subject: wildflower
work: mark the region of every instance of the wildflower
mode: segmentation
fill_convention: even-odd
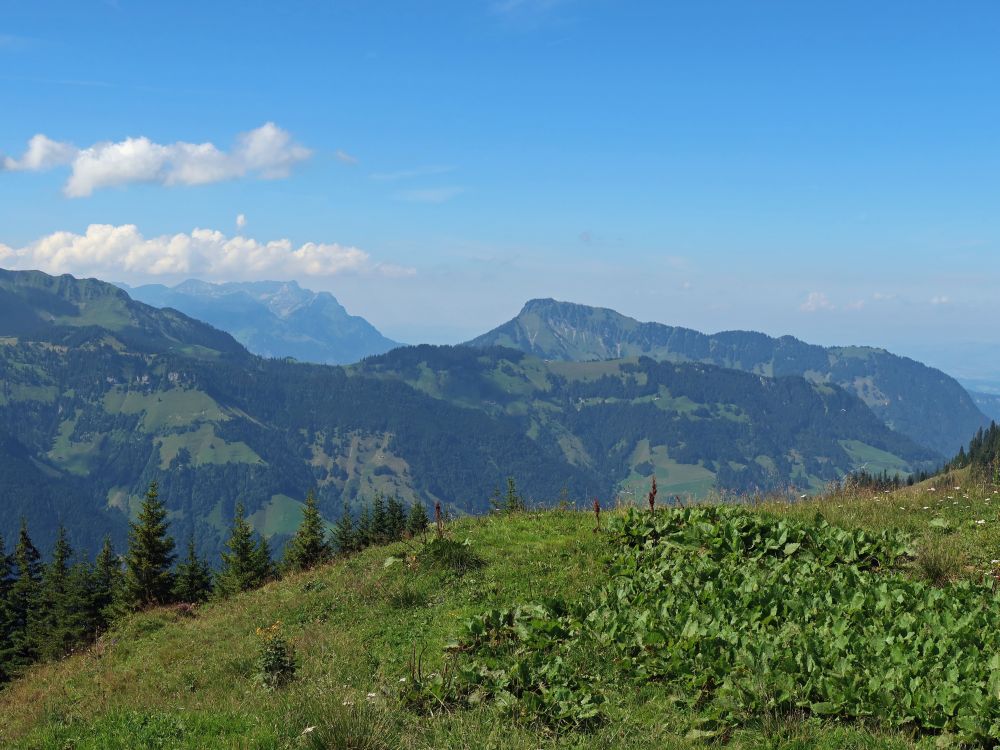
[[[983,525],[987,522],[983,519],[979,519],[981,520],[977,520],[976,523],[978,525]]]

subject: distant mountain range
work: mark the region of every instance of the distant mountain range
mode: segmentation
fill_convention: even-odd
[[[808,344],[790,336],[774,338],[758,332],[730,331],[707,335],[694,330],[655,323],[642,323],[612,310],[546,299],[529,300],[516,318],[467,343],[476,347],[508,346],[545,359],[568,361],[590,361],[642,356],[668,362],[702,362],[772,377],[788,375],[802,376],[814,382],[836,384],[858,395],[886,425],[940,454],[950,456],[967,443],[973,432],[990,422],[959,382],[939,370],[874,347],[824,347]]]
[[[301,361],[328,364],[349,364],[368,356],[384,353],[400,345],[384,336],[364,318],[350,315],[331,293],[305,290],[294,281],[280,282],[271,281],[216,284],[195,280],[190,280],[173,287],[155,284],[133,287],[119,283],[135,300],[160,308],[172,308],[229,333],[254,354],[267,357],[291,357]]]
[[[0,533],[9,540],[24,516],[41,544],[49,545],[59,522],[67,524],[76,547],[93,551],[108,532],[122,545],[127,522],[150,480],[159,480],[177,538],[193,537],[201,551],[215,560],[237,501],[245,503],[253,525],[278,545],[297,525],[306,491],[316,487],[322,511],[330,521],[377,491],[397,494],[407,502],[441,503],[456,512],[483,512],[493,489],[512,475],[528,499],[553,502],[563,494],[578,501],[631,489],[642,492],[654,474],[666,494],[788,486],[813,489],[860,466],[903,471],[932,466],[940,456],[886,427],[858,397],[838,386],[797,377],[772,378],[700,363],[672,363],[637,357],[608,362],[548,362],[511,348],[404,347],[345,368],[253,356],[229,335],[172,309],[159,309],[134,301],[122,290],[104,282],[0,270]]]
[[[992,420],[1000,423],[1000,395],[993,393],[988,393],[972,390],[968,390],[969,394],[978,408],[988,417]]]

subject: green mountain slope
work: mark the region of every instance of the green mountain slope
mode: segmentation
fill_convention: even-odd
[[[510,346],[545,359],[584,361],[640,356],[675,362],[703,362],[769,376],[800,375],[814,381],[839,385],[858,395],[888,426],[943,455],[952,455],[987,419],[957,381],[938,370],[873,347],[821,347],[805,343],[789,336],[773,338],[757,332],[731,331],[708,335],[696,331],[657,323],[642,323],[611,310],[545,299],[529,300],[517,317],[468,343],[475,347]]]
[[[216,560],[236,503],[243,502],[254,525],[278,547],[299,522],[302,497],[315,486],[323,514],[331,521],[379,491],[431,506],[438,501],[454,512],[485,512],[493,489],[511,474],[529,500],[553,502],[565,492],[572,498],[607,497],[657,476],[666,492],[704,494],[712,488],[742,490],[789,485],[812,490],[860,466],[904,471],[933,462],[937,456],[886,428],[860,400],[839,388],[794,377],[774,379],[700,364],[659,363],[651,359],[593,363],[548,363],[513,350],[482,351],[466,347],[406,347],[346,368],[253,357],[228,335],[173,310],[158,310],[132,300],[121,290],[100,282],[32,273],[3,273],[0,283],[0,362],[0,475],[13,478],[0,486],[0,534],[11,539],[23,513],[44,547],[60,522],[73,523],[75,547],[95,550],[108,530],[121,546],[126,525],[149,481],[159,481],[177,538],[194,537],[201,552]]]
[[[400,379],[434,397],[491,414],[521,420],[528,434],[544,444],[558,444],[566,460],[630,489],[638,484],[645,488],[654,473],[665,492],[704,494],[711,488],[738,491],[779,488],[790,484],[813,490],[863,465],[874,470],[904,471],[935,459],[935,454],[885,427],[860,400],[837,386],[813,383],[798,377],[768,378],[709,365],[659,362],[648,357],[598,362],[547,362],[512,349],[422,346],[399,349],[356,365],[351,371],[392,380]]]
[[[324,292],[318,293],[302,288],[295,282],[256,282],[213,284],[195,280],[190,280],[176,286],[148,285],[137,287],[122,285],[134,299],[159,308],[169,307],[230,333],[253,353],[267,357],[291,357],[303,361],[330,364],[354,363],[367,356],[381,354],[400,345],[384,336],[364,318],[350,315],[332,294]]]
[[[789,505],[661,512],[656,522],[637,521],[651,533],[628,536],[594,532],[593,515],[560,511],[461,519],[447,528],[449,538],[481,559],[482,566],[463,575],[435,561],[419,539],[378,548],[195,610],[156,608],[123,620],[91,649],[34,668],[0,692],[0,747],[105,750],[140,748],[447,748],[703,748],[723,737],[726,748],[928,750],[945,744],[992,747],[999,714],[989,666],[997,658],[996,599],[986,580],[1000,536],[1000,525],[975,523],[993,512],[990,492],[962,491],[960,505],[925,486],[877,496],[845,494]],[[263,630],[276,622],[296,653],[296,675],[276,692],[257,683]],[[942,564],[942,549],[963,550],[951,563],[967,581],[927,580]],[[497,692],[542,670],[547,678],[503,695]],[[909,541],[912,553],[893,561],[886,545]],[[572,726],[583,708],[599,709],[591,724]],[[734,670],[728,654],[743,656]],[[604,530],[617,513],[604,513]],[[663,586],[674,572],[678,586]]]
[[[565,461],[558,448],[531,440],[516,420],[498,418],[434,399],[400,382],[350,376],[341,368],[253,357],[228,335],[172,310],[158,310],[133,301],[121,290],[101,282],[6,271],[0,279],[0,368],[0,474],[15,479],[0,484],[0,534],[12,539],[22,514],[28,515],[35,538],[47,546],[59,521],[84,520],[74,527],[76,546],[94,551],[109,528],[121,546],[128,518],[149,481],[160,480],[176,537],[195,536],[200,550],[215,559],[237,500],[243,502],[256,525],[278,543],[297,526],[302,497],[315,486],[326,518],[337,518],[346,502],[356,507],[376,491],[397,494],[408,502],[441,503],[456,511],[486,510],[490,491],[508,474],[515,474],[525,491],[536,497],[555,497],[564,485],[577,494],[610,491],[609,483]]]

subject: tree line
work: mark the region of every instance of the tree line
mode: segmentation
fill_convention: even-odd
[[[975,479],[996,482],[1000,481],[1000,427],[996,422],[992,422],[987,429],[980,428],[970,441],[968,450],[962,447],[956,457],[944,468],[950,470],[971,467],[971,473]]]
[[[178,559],[176,542],[169,533],[166,508],[160,496],[155,481],[148,487],[137,519],[129,524],[128,549],[119,556],[108,537],[93,562],[80,559],[70,545],[65,527],[60,525],[50,560],[45,564],[23,520],[13,549],[8,555],[4,539],[0,536],[0,685],[34,662],[62,657],[91,642],[118,618],[153,605],[195,604],[253,589],[285,574],[306,570],[332,560],[334,556],[424,533],[429,522],[426,510],[419,501],[408,510],[399,499],[376,494],[372,504],[365,503],[356,522],[347,506],[331,533],[321,515],[313,492],[308,494],[299,528],[286,546],[281,560],[276,562],[266,539],[253,530],[242,505],[237,505],[219,570],[215,572],[206,560],[198,556],[193,538],[189,539],[184,555]]]

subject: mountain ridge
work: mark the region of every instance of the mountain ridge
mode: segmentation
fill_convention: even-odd
[[[294,281],[229,282],[220,284],[190,279],[172,287],[154,284],[133,287],[123,283],[117,283],[135,299],[160,308],[170,307],[228,332],[253,353],[268,357],[290,357],[303,361],[324,364],[347,364],[391,350],[401,344],[384,336],[363,317],[350,314],[330,292],[316,292],[304,288]]]
[[[574,497],[612,496],[623,483],[647,483],[654,474],[666,490],[703,494],[709,490],[796,485],[815,489],[870,461],[904,472],[932,463],[937,456],[885,427],[857,397],[839,388],[794,377],[773,379],[703,364],[659,363],[647,357],[609,363],[547,363],[516,350],[461,347],[404,347],[346,368],[253,356],[227,334],[173,310],[152,308],[101,282],[0,274],[0,304],[19,314],[0,317],[0,430],[13,441],[8,451],[0,443],[0,470],[33,488],[36,500],[12,496],[14,486],[0,485],[0,534],[13,535],[24,507],[41,544],[48,544],[61,517],[93,517],[87,537],[74,543],[93,550],[109,527],[118,544],[123,543],[125,526],[150,481],[158,481],[178,539],[194,538],[202,554],[216,558],[236,502],[243,503],[254,526],[278,547],[297,524],[305,494],[314,487],[323,513],[331,521],[379,492],[461,513],[487,511],[492,490],[513,475],[526,498],[553,502],[564,491]]]
[[[798,375],[819,382],[833,382],[854,392],[888,425],[944,456],[954,454],[978,428],[990,422],[955,379],[936,369],[880,348],[851,346],[827,347],[809,344],[791,336],[774,337],[755,331],[724,331],[713,334],[652,322],[641,322],[610,309],[542,298],[529,300],[515,318],[465,343],[471,347],[509,346],[543,358],[570,361],[599,360],[641,355],[672,362],[704,362],[767,376]]]

